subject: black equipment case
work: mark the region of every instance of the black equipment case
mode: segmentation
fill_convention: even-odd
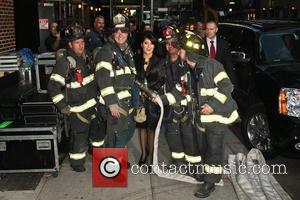
[[[8,126],[4,128],[0,128],[0,173],[32,172],[52,172],[53,176],[57,176],[59,169],[59,160],[58,145],[61,141],[62,135],[62,128],[60,124],[49,126],[25,126],[21,123],[14,122]]]

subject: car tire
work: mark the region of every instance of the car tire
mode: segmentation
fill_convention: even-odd
[[[255,148],[259,149],[262,152],[266,159],[270,159],[275,157],[277,154],[275,149],[272,143],[271,138],[268,120],[265,110],[263,105],[258,105],[251,107],[246,113],[243,118],[242,123],[242,135],[245,141],[245,144],[248,149]]]

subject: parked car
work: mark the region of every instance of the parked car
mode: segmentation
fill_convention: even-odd
[[[254,147],[260,149],[266,157],[272,157],[278,153],[300,157],[300,23],[290,21],[268,20],[257,20],[255,21],[237,21],[220,23],[218,33],[220,37],[228,41],[231,46],[231,52],[234,63],[234,69],[237,77],[237,81],[233,95],[238,103],[242,121],[242,133],[245,143],[248,148]]]

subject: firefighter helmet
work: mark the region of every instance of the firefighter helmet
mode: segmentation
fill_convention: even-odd
[[[123,29],[129,31],[129,20],[127,16],[123,14],[118,13],[118,14],[113,17],[113,29]]]
[[[205,45],[204,41],[201,37],[190,31],[185,31],[185,35],[184,33],[181,39],[182,44],[182,48],[190,52],[193,52],[202,55],[206,55],[205,52]]]
[[[162,34],[163,36],[162,41],[164,41],[172,39],[179,39],[182,32],[181,30],[174,25],[172,26],[167,26],[162,30]]]
[[[76,40],[82,38],[84,38],[85,32],[82,26],[81,26],[77,23],[73,23],[71,24],[65,28],[64,33],[64,35],[67,41],[71,41]]]

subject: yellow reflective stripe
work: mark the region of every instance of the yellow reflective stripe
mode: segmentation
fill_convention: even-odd
[[[104,140],[97,142],[96,141],[92,141],[91,144],[93,147],[99,147],[103,145],[104,144]]]
[[[78,160],[82,159],[86,157],[86,152],[82,152],[84,153],[76,153],[72,154],[74,153],[69,153],[70,159],[77,160]]]
[[[96,101],[94,98],[89,100],[83,104],[79,106],[75,106],[70,108],[71,113],[72,112],[79,113],[95,105],[96,105]]]
[[[118,99],[123,99],[129,97],[131,97],[131,95],[128,90],[124,90],[126,91],[122,91],[118,93],[117,92]]]
[[[187,106],[187,103],[190,102],[191,102],[191,96],[190,95],[186,95],[185,99],[183,100],[181,100],[180,105]]]
[[[176,100],[174,96],[170,93],[167,93],[165,94],[169,103],[169,105],[172,105],[176,103]]]
[[[100,91],[102,96],[104,97],[108,95],[113,94],[115,93],[114,88],[113,86],[108,86],[110,87],[107,87],[103,89]]]
[[[230,116],[229,118],[228,116],[228,118],[221,115],[215,115],[217,114],[209,115],[201,115],[200,118],[201,122],[205,123],[218,122],[224,124],[229,124],[233,123],[237,118],[238,120],[238,113],[235,109]]]
[[[103,61],[102,61],[98,63],[97,63],[95,72],[96,71],[97,71],[103,68],[108,69],[106,70],[112,71],[112,67],[111,63]]]
[[[223,167],[221,165],[217,165],[219,166],[205,164],[204,167],[205,172],[209,174],[222,174],[223,172]]]
[[[88,76],[83,79],[82,85],[86,85],[93,81],[94,79],[94,74],[92,74]],[[81,84],[77,82],[71,82],[71,88],[77,88],[81,87]]]
[[[105,102],[102,96],[100,94],[99,99],[99,103],[103,104],[104,106]]]
[[[217,91],[216,91],[214,95],[214,99],[215,98],[221,102],[223,104],[226,102],[227,98],[225,95]]]
[[[133,74],[136,74],[136,69],[134,67],[130,67],[131,70]]]
[[[188,101],[186,100],[188,99],[185,99],[181,101],[180,104],[180,105],[185,106],[187,106]]]
[[[172,152],[171,155],[172,158],[179,159],[184,158],[185,155],[184,152],[179,153],[175,152]]]
[[[65,85],[65,78],[58,74],[51,74],[50,79],[51,80],[57,81],[58,82],[62,85]]]
[[[182,87],[180,85],[176,84],[176,88],[180,93],[182,91]]]
[[[131,71],[129,67],[127,66],[123,69],[117,70],[116,72],[116,76],[118,76],[126,74],[131,74]]]
[[[211,88],[209,89],[201,88],[200,93],[201,96],[213,96],[217,89],[218,88]]]
[[[229,78],[226,72],[222,71],[224,72],[221,72],[215,76],[214,81],[215,84],[217,85],[218,82],[226,78],[229,79]]]
[[[115,77],[115,75],[114,71],[110,71],[110,77]]]
[[[53,97],[52,98],[53,103],[56,104],[62,100],[63,98],[64,100],[64,95],[63,94],[59,94]]]
[[[134,109],[132,108],[130,109],[129,110],[129,114],[131,114],[132,113]]]
[[[191,163],[200,163],[202,159],[201,160],[201,156],[192,156],[185,154],[185,157],[186,161],[190,162]]]
[[[217,88],[213,88],[209,89],[201,88],[200,93],[201,96],[212,96],[222,103],[224,104],[225,103],[227,99],[226,95],[222,94],[223,93],[218,92]]]
[[[191,102],[191,96],[190,95],[186,95],[187,102]]]

